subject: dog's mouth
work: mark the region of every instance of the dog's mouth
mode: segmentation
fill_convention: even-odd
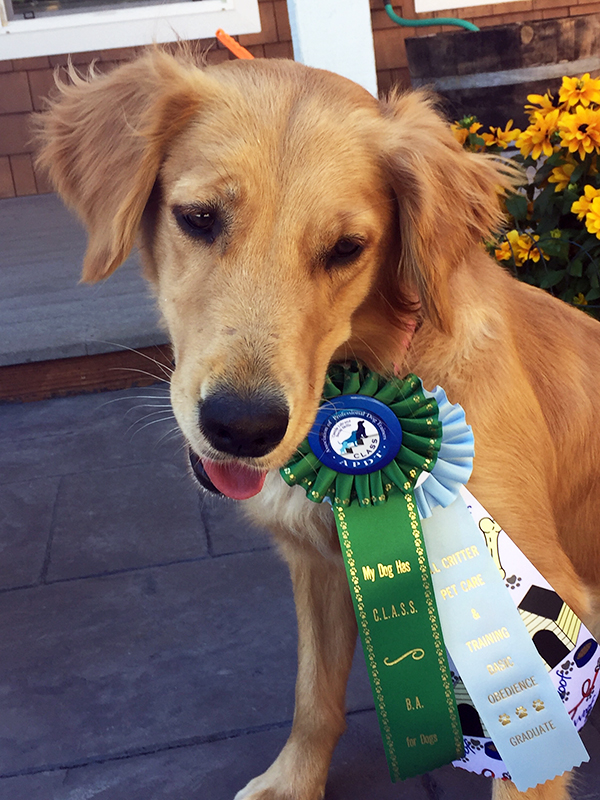
[[[263,486],[267,473],[237,461],[218,462],[207,459],[201,459],[193,450],[189,449],[189,458],[195,478],[203,488],[210,492],[237,500],[244,500],[254,496],[260,492]]]

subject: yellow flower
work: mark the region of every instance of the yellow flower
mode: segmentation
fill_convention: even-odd
[[[513,229],[506,234],[506,238],[495,251],[495,256],[498,261],[507,261],[513,259],[516,266],[520,268],[528,259],[538,263],[541,255],[548,261],[549,257],[541,251],[540,247],[536,244],[539,239],[539,235],[524,234],[520,234],[517,230]]]
[[[549,260],[550,257],[544,253],[542,249],[537,243],[539,240],[539,235],[533,235],[529,234],[528,238],[529,242],[528,243],[529,247],[527,255],[528,259],[536,263],[537,263],[543,255],[544,260]]]
[[[592,202],[596,197],[600,197],[600,191],[589,184],[584,187],[584,195],[580,196],[580,198],[571,205],[571,213],[577,214],[578,220],[582,221],[590,209]]]
[[[600,196],[595,196],[592,200],[586,215],[585,220],[586,227],[589,233],[596,235],[596,237],[600,239]]]
[[[573,302],[574,304],[583,306],[588,304],[588,303],[583,293],[579,293],[573,298]]]
[[[516,146],[520,149],[522,155],[526,157],[530,155],[537,160],[542,153],[547,156],[552,155],[554,149],[551,140],[551,136],[558,130],[559,109],[556,109],[551,112],[544,114],[538,111],[534,112],[532,122],[528,128],[520,134],[516,142]]]
[[[532,94],[527,96],[528,101],[534,105],[524,105],[525,110],[530,112],[530,121],[533,122],[535,113],[538,113],[545,116],[558,108],[558,102],[549,91],[544,95]]]
[[[515,140],[522,132],[518,129],[511,130],[514,121],[511,118],[503,131],[501,127],[494,127],[490,126],[491,133],[483,133],[481,135],[487,147],[498,146],[505,150],[509,143]]]
[[[561,103],[565,103],[568,108],[580,104],[585,107],[589,107],[590,103],[600,104],[600,80],[590,78],[590,74],[586,73],[580,78],[576,78],[563,77],[562,85],[559,91],[559,98]]]
[[[588,153],[600,152],[600,111],[596,111],[589,108],[578,107],[573,114],[566,113],[561,116],[559,124],[562,141],[567,146],[570,153],[577,152],[582,161]]]
[[[450,127],[457,141],[463,146],[469,134],[476,133],[482,126],[482,124],[477,122],[473,117],[466,117],[457,122],[452,123]]]
[[[566,163],[557,167],[553,168],[551,175],[547,178],[549,183],[556,183],[555,192],[559,192],[564,190],[570,182],[571,176],[576,167],[575,163]]]

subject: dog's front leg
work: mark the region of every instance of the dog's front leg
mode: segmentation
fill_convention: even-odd
[[[345,727],[345,692],[356,640],[357,629],[343,562],[338,547],[332,516],[327,546],[320,548],[293,535],[278,535],[281,550],[290,568],[298,617],[298,672],[296,686],[296,703],[292,730],[289,738],[278,758],[266,772],[253,780],[237,794],[235,800],[320,800],[323,795],[332,752]]]

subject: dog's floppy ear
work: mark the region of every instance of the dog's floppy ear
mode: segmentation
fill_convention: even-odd
[[[455,139],[447,122],[436,112],[432,98],[425,92],[414,92],[403,95],[393,93],[382,107],[387,127],[384,145],[385,168],[398,201],[399,215],[402,278],[415,288],[425,313],[440,330],[450,332],[452,324],[452,309],[448,291],[448,281],[453,270],[483,238],[499,226],[502,216],[498,193],[509,188],[514,181],[508,175],[509,168],[502,170],[498,161],[482,155],[466,152]]]
[[[88,228],[89,238],[82,279],[93,283],[108,276],[126,259],[133,245],[143,211],[155,181],[167,144],[196,112],[211,91],[212,81],[195,67],[178,60],[164,52],[157,50],[104,75],[91,75],[84,79],[70,67],[70,83],[59,83],[59,95],[48,111],[40,116],[37,123],[37,137],[43,144],[37,161],[47,169],[54,184],[67,203],[73,207]]]

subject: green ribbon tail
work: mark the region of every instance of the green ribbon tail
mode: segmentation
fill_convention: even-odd
[[[433,590],[430,571],[414,496],[410,489],[402,492],[392,489],[386,503],[371,505],[367,512],[356,499],[348,506],[337,503],[333,505],[343,555],[392,780],[396,781],[421,774],[461,757],[463,753],[463,738]]]

